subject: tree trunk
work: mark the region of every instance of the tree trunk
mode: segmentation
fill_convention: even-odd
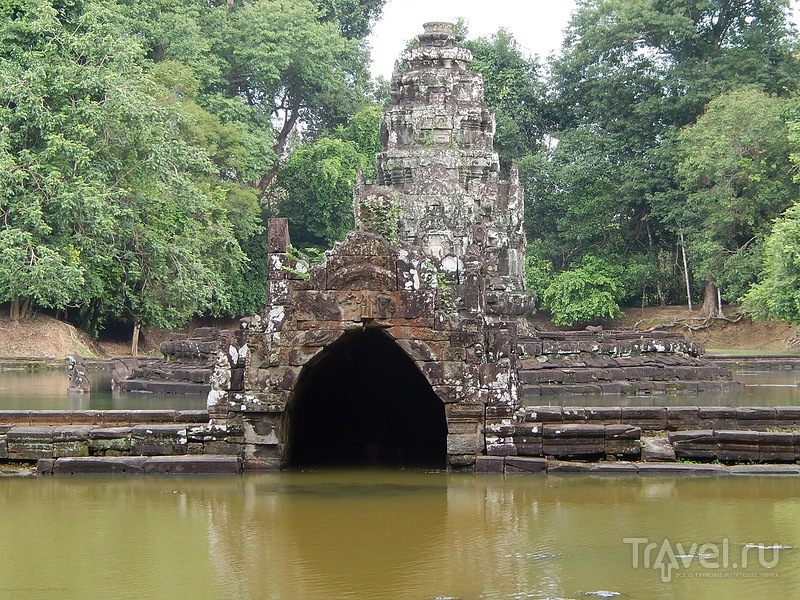
[[[267,190],[276,175],[282,161],[283,157],[289,137],[296,124],[299,117],[299,112],[295,109],[286,109],[290,112],[285,119],[283,125],[276,138],[276,144],[272,147],[277,157],[275,162],[270,168],[262,177],[258,184],[261,194],[262,201]]]
[[[680,238],[683,262],[687,295],[687,299],[690,313],[693,310],[691,294],[690,280],[688,268],[688,263],[685,248],[685,244],[684,235],[682,231],[680,233]]]
[[[660,273],[659,255],[657,249],[655,249],[652,234],[649,226],[646,222],[646,229],[648,237],[648,243],[652,254],[656,275],[656,279],[655,284],[661,308],[666,306],[666,301],[661,280],[659,273]]]
[[[11,320],[16,321],[31,318],[33,315],[33,300],[29,297],[21,297],[17,296],[12,299],[10,307],[9,314]]]
[[[712,317],[717,316],[719,311],[717,288],[712,278],[707,278],[704,290],[704,298],[701,313],[707,316]]]
[[[140,335],[141,324],[138,321],[133,324],[133,330],[131,348],[131,356],[136,357],[138,356],[139,339]]]
[[[33,301],[31,297],[26,297],[22,302],[20,313],[20,317],[23,319],[29,319],[33,317]]]
[[[20,298],[16,295],[12,300],[10,307],[9,316],[12,321],[18,321],[20,317]]]

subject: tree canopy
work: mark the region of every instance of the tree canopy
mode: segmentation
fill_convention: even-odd
[[[10,302],[14,316],[24,316],[37,307],[58,309],[95,333],[111,320],[142,326],[178,326],[193,315],[245,315],[263,307],[266,272],[263,217],[269,208],[260,202],[269,181],[289,155],[289,143],[301,122],[307,138],[346,122],[367,100],[368,83],[361,41],[384,2],[254,0],[232,4],[179,0],[88,0],[62,3],[57,0],[5,0],[0,6],[0,302]]]
[[[351,192],[359,171],[373,179],[380,110],[374,99],[385,94],[385,82],[369,81],[366,39],[386,0],[0,0],[0,303],[8,303],[16,317],[47,307],[96,333],[109,323],[176,326],[195,315],[242,316],[263,307],[266,275],[265,217],[288,216],[296,245],[325,248],[351,227]],[[800,322],[796,260],[800,141],[800,51],[786,0],[578,0],[560,54],[546,61],[527,55],[508,30],[464,42],[474,56],[471,67],[483,73],[487,104],[497,111],[496,147],[503,171],[518,162],[526,193],[527,273],[530,284],[560,322],[582,323],[610,317],[627,304],[681,303],[705,290],[705,298],[742,299],[754,315]]]
[[[555,125],[546,133],[553,139],[545,150],[522,161],[521,173],[526,190],[526,223],[530,240],[540,241],[536,250],[559,270],[568,270],[588,254],[628,267],[622,275],[626,302],[680,302],[696,287],[723,285],[726,297],[734,301],[756,277],[760,238],[769,228],[770,221],[788,207],[793,193],[782,114],[799,87],[796,35],[789,21],[787,0],[692,0],[684,3],[659,0],[580,0],[568,27],[562,51],[551,64],[549,105]],[[683,273],[681,256],[685,251],[690,272]],[[689,291],[680,279],[691,280]]]

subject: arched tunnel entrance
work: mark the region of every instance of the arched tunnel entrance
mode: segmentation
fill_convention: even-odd
[[[376,328],[347,332],[303,368],[287,410],[285,426],[287,433],[285,455],[288,467],[348,465],[382,465],[445,468],[447,428],[444,405],[413,361],[387,334]]]

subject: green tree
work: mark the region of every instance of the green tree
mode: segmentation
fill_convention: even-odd
[[[298,148],[278,173],[277,182],[288,193],[280,211],[289,219],[292,239],[296,246],[329,247],[335,241],[343,238],[347,231],[353,228],[352,195],[358,173],[364,166],[365,160],[354,143],[324,137],[314,143]]]
[[[495,149],[499,154],[501,164],[506,170],[526,154],[534,152],[538,149],[543,137],[549,115],[545,102],[545,87],[541,79],[541,67],[537,58],[526,56],[511,33],[502,27],[494,35],[465,41],[463,45],[473,53],[473,60],[469,66],[483,75],[486,104],[495,110],[496,124]]]
[[[373,25],[380,15],[387,0],[313,0],[314,4],[320,8],[320,20],[324,22],[331,22],[336,24],[341,34],[348,39],[355,39],[364,40],[370,33]]]
[[[336,138],[354,143],[358,152],[363,156],[363,174],[368,179],[375,179],[377,175],[375,158],[378,153],[382,151],[382,146],[380,136],[380,122],[381,106],[370,105],[362,109],[350,119],[346,126],[337,129]]]
[[[225,62],[222,80],[208,91],[242,102],[257,124],[276,123],[273,151],[279,161],[289,150],[288,144],[299,123],[303,123],[307,135],[312,136],[343,122],[357,111],[368,91],[367,56],[357,40],[342,36],[336,22],[318,20],[318,8],[307,0],[257,0],[240,6],[222,6],[214,10],[212,51]],[[276,160],[254,183],[263,193],[272,181],[279,165]]]
[[[551,247],[571,249],[570,261],[579,260],[584,252],[598,253],[610,260],[641,265],[637,271],[644,279],[627,287],[656,290],[661,301],[678,288],[675,245],[681,230],[666,214],[687,202],[675,168],[679,160],[673,141],[679,129],[694,122],[711,99],[729,90],[750,85],[765,92],[787,96],[798,87],[795,37],[788,21],[788,3],[783,0],[754,0],[748,3],[725,0],[674,2],[663,0],[581,0],[572,18],[561,54],[552,64],[552,101],[559,129],[552,133],[558,144],[531,166],[539,170],[526,172],[528,195],[530,239],[551,228],[547,211],[563,223],[551,237]],[[578,210],[587,216],[587,228],[564,222]],[[582,166],[597,177],[582,177]]]
[[[743,309],[757,319],[780,319],[795,324],[800,324],[800,202],[796,201],[775,221],[763,245],[761,278],[757,283],[753,284],[743,297]],[[793,150],[790,154],[795,182],[800,184],[800,175],[796,175],[800,162],[800,115],[795,110],[787,121],[789,141]]]
[[[794,324],[800,324],[800,204],[796,203],[789,208],[775,224],[771,233],[764,244],[763,279],[752,286],[743,298],[743,309],[756,319],[784,320]]]
[[[543,294],[543,306],[551,311],[553,324],[570,326],[580,323],[589,323],[616,318],[623,315],[617,302],[620,290],[618,268],[601,259],[587,255],[579,266],[556,275]]]
[[[122,0],[126,3],[130,29],[143,38],[148,54],[155,62],[174,61],[188,68],[200,84],[190,98],[221,120],[222,124],[237,131],[240,141],[237,165],[220,173],[243,185],[258,189],[262,198],[267,194],[277,170],[291,152],[296,138],[313,139],[343,123],[362,106],[371,90],[367,68],[367,50],[364,41],[386,0],[247,0],[233,3],[192,0]]]
[[[139,326],[175,326],[196,313],[225,311],[231,304],[231,289],[225,285],[227,274],[240,272],[245,261],[223,205],[228,196],[208,182],[216,170],[206,151],[185,139],[194,120],[174,95],[148,74],[144,48],[126,31],[125,22],[113,3],[99,1],[61,7],[37,0],[24,0],[0,22],[0,210],[3,231],[0,300],[12,300],[12,307],[33,304],[20,299],[21,290],[5,283],[22,274],[30,283],[26,293],[40,306],[79,306],[86,326],[95,331],[111,316]]]
[[[786,119],[793,102],[750,87],[726,93],[712,100],[696,123],[682,128],[677,137],[677,180],[686,193],[683,205],[672,205],[673,213],[666,217],[675,219],[675,226],[685,232],[690,256],[696,275],[713,288],[720,286],[726,299],[735,300],[744,294],[757,276],[761,259],[761,245],[775,218],[793,202],[800,190],[792,180],[792,167],[789,160],[790,147]],[[706,293],[711,304],[705,308],[711,314],[718,313],[715,288]]]

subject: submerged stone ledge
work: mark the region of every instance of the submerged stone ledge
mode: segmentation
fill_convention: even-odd
[[[683,463],[614,461],[593,463],[530,457],[508,457],[486,456],[477,458],[475,472],[481,474],[503,474],[507,475],[536,473],[543,474],[553,474],[578,473],[592,475],[676,475],[713,476],[760,475],[800,475],[800,464],[760,464],[730,465],[703,463]]]
[[[37,473],[41,475],[89,475],[93,474],[142,475],[209,474],[238,474],[242,472],[241,460],[235,456],[205,455],[186,455],[184,456],[157,456],[151,457],[139,456],[117,457],[69,457],[54,459],[42,459],[37,462]]]

